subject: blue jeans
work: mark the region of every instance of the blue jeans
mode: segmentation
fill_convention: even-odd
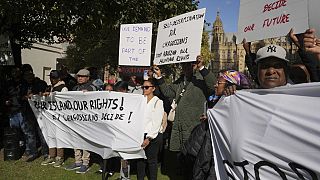
[[[21,112],[17,112],[19,113],[11,114],[10,117],[10,127],[13,128],[21,128],[22,131],[25,137],[26,143],[26,148],[25,153],[28,155],[36,155],[37,153],[36,142],[36,138],[34,129],[32,125],[29,121],[26,121]]]

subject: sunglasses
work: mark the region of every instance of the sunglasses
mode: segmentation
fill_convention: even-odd
[[[151,87],[155,87],[153,86],[142,86],[141,88],[145,90],[147,90]]]

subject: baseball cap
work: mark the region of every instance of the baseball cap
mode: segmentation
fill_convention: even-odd
[[[60,74],[59,71],[56,70],[52,70],[48,76],[50,76],[50,78],[56,79],[60,78]]]
[[[81,71],[80,69],[76,75],[79,76],[90,76],[90,72],[86,69],[81,69]]]
[[[276,45],[271,44],[271,45],[264,46],[264,47],[259,49],[257,52],[255,62],[258,63],[258,61],[271,57],[274,57],[283,60],[287,62],[290,60],[286,59],[286,51],[283,47]]]

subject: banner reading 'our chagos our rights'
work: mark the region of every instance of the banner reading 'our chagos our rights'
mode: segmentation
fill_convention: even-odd
[[[34,96],[29,102],[33,110],[46,141],[49,147],[68,148],[74,148],[92,151],[102,156],[104,159],[115,156],[120,156],[126,159],[142,158],[145,157],[144,152],[141,147],[143,141],[144,127],[143,122],[144,116],[144,112],[146,105],[146,99],[143,95],[139,95],[115,92],[108,92],[104,91],[90,92],[71,91],[67,92],[55,93],[51,96],[46,97]]]

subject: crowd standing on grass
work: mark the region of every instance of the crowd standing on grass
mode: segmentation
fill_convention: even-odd
[[[25,145],[23,159],[27,162],[31,162],[41,155],[44,159],[40,165],[48,165],[53,164],[54,167],[61,167],[65,159],[64,150],[60,148],[48,148],[37,122],[28,102],[28,98],[34,95],[47,96],[54,92],[79,91],[116,91],[126,93],[135,93],[144,95],[147,99],[147,107],[144,121],[144,138],[141,148],[145,151],[147,159],[128,160],[122,159],[109,159],[107,170],[110,176],[119,169],[115,168],[120,164],[120,179],[130,179],[130,165],[136,161],[138,179],[142,179],[146,176],[151,180],[157,179],[159,156],[162,160],[170,156],[161,156],[163,148],[168,145],[168,153],[172,153],[175,158],[169,160],[174,167],[173,171],[185,179],[216,179],[212,147],[206,114],[204,112],[205,108],[215,108],[215,104],[219,102],[220,96],[231,96],[238,90],[256,88],[269,89],[284,86],[289,87],[293,84],[315,82],[320,81],[320,70],[317,66],[320,61],[320,39],[315,36],[315,29],[309,29],[304,33],[295,35],[292,29],[288,35],[293,43],[297,45],[302,60],[300,64],[291,65],[286,56],[287,52],[280,46],[271,44],[260,48],[256,54],[251,53],[250,42],[242,41],[246,52],[246,64],[249,70],[250,78],[240,72],[231,69],[221,70],[216,78],[204,65],[203,58],[199,55],[194,62],[187,62],[181,63],[182,73],[181,77],[173,83],[166,83],[160,67],[152,65],[148,73],[149,77],[141,82],[136,75],[131,76],[128,81],[118,80],[114,74],[107,84],[104,84],[97,74],[97,68],[85,68],[78,71],[75,78],[70,75],[67,69],[53,70],[49,74],[51,85],[47,85],[45,81],[35,77],[32,67],[28,64],[12,68],[10,79],[6,82],[5,101],[10,127],[20,129],[22,133],[21,141]],[[77,170],[76,173],[86,173],[90,168],[90,158],[93,153],[85,150],[74,149],[75,162],[64,169],[69,170]],[[174,104],[175,115],[171,122],[167,122],[167,114],[170,110],[170,104]],[[169,138],[164,138],[167,131]],[[37,152],[40,146],[41,151]],[[99,172],[102,172],[102,166]],[[161,164],[165,166],[169,164]]]

